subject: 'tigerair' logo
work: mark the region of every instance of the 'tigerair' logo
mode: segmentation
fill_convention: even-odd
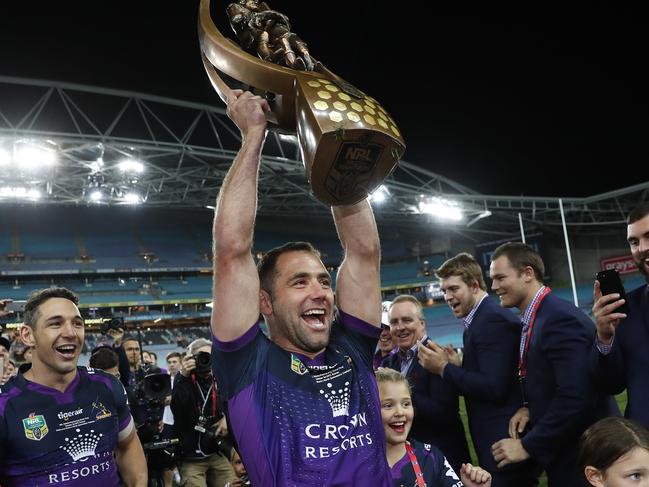
[[[43,415],[36,415],[35,413],[31,413],[28,418],[22,419],[25,434],[28,439],[33,440],[39,441],[46,436],[49,431],[48,427]]]

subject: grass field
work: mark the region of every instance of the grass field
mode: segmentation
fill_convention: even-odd
[[[463,397],[460,397],[460,413],[461,417],[464,427],[469,445],[472,461],[473,464],[478,465],[477,458],[473,444],[469,434],[468,422],[467,418],[465,405]],[[624,392],[616,396],[616,400],[619,406],[621,411],[624,412],[627,402],[627,395],[625,390]],[[547,487],[547,480],[544,473],[539,482],[539,487]]]

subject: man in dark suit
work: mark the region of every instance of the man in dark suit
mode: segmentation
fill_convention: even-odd
[[[627,294],[628,316],[617,309],[624,303],[618,294],[602,295],[597,280],[595,284],[593,313],[596,319],[597,333],[596,345],[593,349],[594,376],[599,387],[608,394],[617,394],[628,388],[628,400],[625,416],[639,422],[649,429],[649,285],[645,283]],[[643,202],[631,211],[627,219],[627,238],[633,258],[640,272],[649,283],[649,202]]]
[[[523,243],[506,243],[497,248],[493,254],[490,269],[492,289],[499,295],[502,307],[516,307],[521,311],[523,324],[519,354],[519,375],[523,384],[524,404],[510,420],[509,438],[498,441],[491,448],[499,467],[532,458],[547,471],[549,487],[584,486],[583,474],[577,469],[576,458],[578,441],[582,432],[597,419],[598,398],[589,375],[589,356],[595,333],[594,325],[578,308],[552,294],[550,288],[543,285],[544,265],[539,255]]]
[[[459,399],[457,391],[438,376],[431,374],[421,367],[417,359],[417,350],[421,342],[426,343],[425,322],[421,304],[414,296],[402,295],[395,298],[389,309],[389,321],[395,345],[399,348],[397,352],[391,355],[383,362],[383,366],[395,369],[407,377],[411,387],[413,405],[415,414],[410,436],[421,442],[435,445],[442,451],[455,471],[459,472],[462,463],[470,462],[470,456],[462,423],[459,414]]]
[[[469,253],[461,253],[446,261],[436,272],[446,301],[456,317],[462,319],[465,328],[463,337],[464,351],[462,363],[452,348],[443,349],[430,341],[428,346],[419,348],[419,360],[422,366],[432,373],[441,376],[444,381],[465,397],[470,430],[480,465],[492,474],[492,487],[518,487],[537,486],[538,469],[531,461],[510,465],[498,470],[490,449],[493,443],[508,435],[509,420],[521,405],[522,399],[517,378],[518,351],[521,331],[521,322],[513,313],[500,307],[496,301],[488,297],[481,267]]]

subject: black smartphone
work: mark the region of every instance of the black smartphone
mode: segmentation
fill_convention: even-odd
[[[624,313],[628,315],[629,311],[625,290],[620,278],[617,270],[613,269],[597,272],[596,278],[599,282],[602,295],[606,295],[614,293],[618,293],[620,295],[620,299],[624,299],[626,301],[620,307],[616,308],[614,312]]]

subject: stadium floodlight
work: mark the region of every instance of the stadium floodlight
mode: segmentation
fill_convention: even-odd
[[[49,141],[43,142],[28,140],[18,140],[14,146],[14,154],[13,163],[20,169],[29,171],[36,170],[53,165],[57,162],[58,157],[55,144]]]
[[[374,192],[370,194],[369,199],[373,202],[379,204],[385,202],[390,195],[388,188],[384,185],[380,185]]]
[[[135,159],[127,158],[120,161],[117,165],[121,172],[128,173],[133,173],[140,174],[144,172],[144,167],[143,163]]]
[[[17,199],[26,200],[30,200],[34,201],[40,199],[41,193],[36,189],[29,189],[25,187],[0,187],[0,198]]]
[[[124,194],[123,199],[126,202],[132,204],[137,204],[141,203],[141,199],[140,195],[134,192],[131,192]]]
[[[11,163],[12,159],[10,151],[2,147],[0,147],[0,167],[5,166],[7,166]]]
[[[103,193],[99,190],[93,190],[89,195],[89,199],[93,202],[100,202],[103,198]]]
[[[101,156],[95,161],[93,161],[88,164],[88,166],[92,174],[100,173],[103,169],[104,165],[105,165],[102,157]]]
[[[464,217],[460,206],[457,202],[437,197],[430,197],[432,198],[425,199],[419,202],[418,207],[419,212],[423,214],[429,214],[436,218],[443,220],[448,220],[457,222],[461,221]]]

